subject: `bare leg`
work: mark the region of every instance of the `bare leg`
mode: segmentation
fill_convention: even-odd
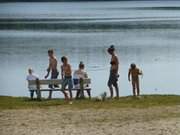
[[[70,96],[70,100],[74,99],[73,98],[72,89],[73,87],[72,80],[68,80],[68,87]]]
[[[110,92],[110,98],[113,98],[113,86],[112,88],[113,82],[112,83],[113,80],[111,76],[111,73],[108,81],[108,84],[107,84],[109,88]]]
[[[74,99],[73,98],[72,91],[73,90],[69,89],[70,96],[70,100]]]
[[[140,90],[139,85],[139,81],[136,82],[137,92],[137,96],[140,96]]]
[[[66,87],[68,84],[68,80],[66,79],[64,79],[62,85],[62,91],[64,95],[66,101],[67,100],[68,102],[69,98],[68,95],[65,91]]]
[[[119,88],[117,83],[117,81],[114,85],[116,93],[116,98],[119,98]]]
[[[52,70],[51,75],[51,79],[57,79],[59,74],[60,73],[56,70],[58,69],[54,70]],[[49,91],[49,97],[47,98],[51,99],[52,97],[52,91],[53,90]],[[50,87],[52,90],[53,86],[55,87],[58,87],[58,85],[49,85],[49,89]]]
[[[111,86],[109,86],[110,93],[110,97],[113,98],[113,87]]]
[[[66,92],[64,91],[61,92],[64,94],[65,100],[69,100],[69,98]]]
[[[133,96],[136,96],[136,86],[134,81],[132,81],[133,94]]]

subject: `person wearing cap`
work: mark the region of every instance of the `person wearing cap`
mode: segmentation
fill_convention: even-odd
[[[107,50],[107,52],[111,55],[111,59],[110,64],[111,65],[110,69],[110,73],[108,82],[108,86],[110,91],[110,97],[113,98],[113,86],[114,86],[116,94],[116,98],[119,98],[119,94],[118,79],[119,75],[118,74],[119,66],[119,62],[118,58],[115,53],[115,49],[114,45],[111,45]]]

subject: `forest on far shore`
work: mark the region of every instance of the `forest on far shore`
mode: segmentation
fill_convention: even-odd
[[[81,2],[85,2],[88,1],[86,2],[91,1],[150,1],[148,0],[0,0],[0,2],[72,2],[76,1],[79,2],[77,1]],[[149,0],[152,1],[159,1],[157,0]],[[169,0],[165,0],[163,1],[167,1]]]

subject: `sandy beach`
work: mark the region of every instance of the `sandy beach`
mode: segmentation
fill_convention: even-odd
[[[43,108],[39,109],[35,108],[29,109],[20,109],[4,110],[0,111],[0,134],[3,135],[51,135],[96,135],[94,134],[101,135],[176,135],[180,134],[180,106],[176,105],[174,106],[142,108],[115,108],[107,109],[109,108],[95,109],[81,109],[66,107],[60,107],[62,106]]]

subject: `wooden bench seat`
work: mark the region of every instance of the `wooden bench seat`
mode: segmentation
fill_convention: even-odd
[[[29,80],[28,83],[28,89],[29,89],[31,98],[32,98],[32,94],[31,94],[32,92],[36,92],[37,94],[37,98],[40,99],[41,97],[41,92],[46,91],[48,92],[53,91],[62,91],[61,87],[62,87],[63,80],[61,79],[44,79],[40,80],[36,79],[38,80]],[[83,82],[80,87],[76,87],[72,88],[72,91],[79,91],[84,92],[82,91],[87,91],[89,98],[91,98],[91,87],[89,87],[91,83],[91,79],[87,78],[88,79],[84,79]],[[56,85],[60,86],[56,88],[57,87],[49,88],[48,85]],[[68,91],[68,89],[65,89],[65,91]]]
[[[48,88],[44,89],[40,89],[40,91],[62,91],[62,89],[58,88]],[[73,88],[70,90],[75,91],[80,90],[80,88]],[[91,88],[89,87],[85,88],[84,87],[84,91],[91,90]],[[28,90],[31,91],[37,91],[37,89],[33,89],[35,90]],[[68,91],[67,87],[65,90],[66,91]]]

